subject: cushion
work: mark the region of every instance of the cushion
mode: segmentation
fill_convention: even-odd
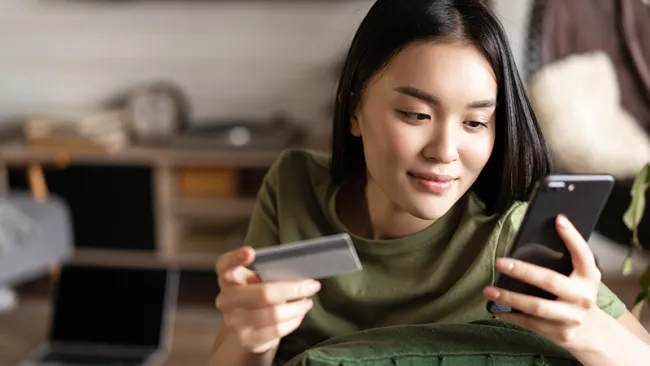
[[[532,78],[529,87],[530,101],[539,119],[540,126],[545,136],[556,168],[569,173],[610,173],[619,180],[635,176],[650,160],[650,136],[643,129],[636,119],[621,106],[621,93],[613,62],[606,53],[599,51],[573,55],[545,66]]]
[[[580,365],[573,356],[550,341],[536,334],[507,322],[495,319],[463,324],[403,325],[362,331],[343,336],[339,336],[317,345],[292,359],[287,365],[294,366],[357,366],[361,365],[392,366],[417,366],[421,365],[434,366],[492,366],[496,365],[513,366],[551,366]]]

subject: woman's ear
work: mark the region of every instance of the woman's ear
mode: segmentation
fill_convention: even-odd
[[[358,119],[355,114],[351,117],[350,124],[350,131],[353,136],[360,137],[361,135],[361,131]]]

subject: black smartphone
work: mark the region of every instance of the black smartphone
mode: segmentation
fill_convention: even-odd
[[[536,184],[528,208],[510,251],[507,256],[513,258],[551,269],[567,276],[573,272],[572,260],[568,249],[556,230],[555,221],[559,214],[565,214],[585,239],[589,240],[612,190],[615,180],[610,174],[590,174],[584,175],[570,174],[568,175],[549,175]],[[495,286],[511,291],[553,300],[558,297],[548,292],[500,273]],[[488,300],[487,309],[492,314],[500,313],[521,312],[516,309]]]

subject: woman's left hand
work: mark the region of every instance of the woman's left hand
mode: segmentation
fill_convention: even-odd
[[[599,331],[592,328],[600,322],[596,321],[604,314],[597,305],[597,296],[602,274],[596,264],[594,256],[587,242],[564,215],[559,215],[556,220],[556,226],[559,235],[565,243],[571,255],[573,271],[568,277],[552,270],[510,258],[501,258],[497,260],[497,269],[504,274],[545,290],[557,296],[557,301],[517,293],[493,287],[489,287],[484,290],[484,295],[491,300],[496,300],[500,303],[519,310],[523,313],[498,314],[498,318],[520,325],[551,340],[565,349],[572,350],[588,347],[591,337]]]

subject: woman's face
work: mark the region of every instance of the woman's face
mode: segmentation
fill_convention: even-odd
[[[368,184],[377,185],[378,197],[368,197],[374,200],[385,200],[395,208],[424,220],[434,220],[444,215],[473,184],[488,161],[493,148],[495,132],[494,116],[497,93],[497,82],[489,62],[477,48],[470,44],[422,42],[408,47],[394,57],[389,64],[369,81],[351,123],[351,134],[362,137],[368,172]]]

